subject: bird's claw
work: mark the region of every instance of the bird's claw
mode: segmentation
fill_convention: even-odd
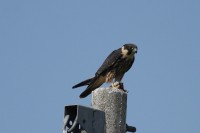
[[[118,82],[112,82],[111,87],[114,88],[120,89],[120,83]]]
[[[126,92],[128,91],[124,89],[124,86],[122,82],[115,82],[111,84],[111,87],[114,88],[120,89],[124,91],[125,92]]]

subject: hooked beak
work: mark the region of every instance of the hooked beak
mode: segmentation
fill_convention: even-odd
[[[137,48],[134,48],[134,53],[137,53]]]

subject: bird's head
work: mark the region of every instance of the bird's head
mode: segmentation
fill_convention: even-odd
[[[128,44],[124,44],[121,49],[123,56],[127,56],[133,54],[134,56],[135,52],[136,54],[138,49],[137,46],[135,44],[129,43]]]

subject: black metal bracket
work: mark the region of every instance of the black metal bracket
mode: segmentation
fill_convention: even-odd
[[[105,133],[105,112],[103,112],[103,111],[91,108],[80,105],[68,105],[70,106],[65,106],[64,114],[64,118],[63,133]],[[126,125],[126,132],[136,132],[136,128],[127,124]]]
[[[136,127],[130,126],[127,124],[126,125],[126,132],[136,132]]]
[[[65,106],[64,116],[64,120],[63,131],[69,133],[105,133],[105,112],[95,109],[79,105],[72,105],[68,106]]]

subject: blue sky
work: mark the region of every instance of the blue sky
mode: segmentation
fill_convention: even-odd
[[[132,42],[138,44],[138,53],[133,67],[125,76],[123,80],[126,89],[129,90],[128,96],[127,123],[137,127],[137,133],[197,133],[200,129],[200,62],[200,36],[200,2],[197,0],[170,0],[166,1],[154,0],[100,1],[102,2],[86,1],[74,1],[64,0],[60,1],[46,0],[36,0],[32,1],[26,0],[0,0],[0,7],[0,103],[1,107],[0,112],[0,133],[7,133],[13,132],[20,133],[50,133],[61,132],[64,109],[64,105],[79,104],[90,106],[91,100],[91,96],[84,99],[79,99],[79,95],[86,87],[74,90],[70,89],[76,83],[92,76],[111,51],[120,47],[125,43]]]

